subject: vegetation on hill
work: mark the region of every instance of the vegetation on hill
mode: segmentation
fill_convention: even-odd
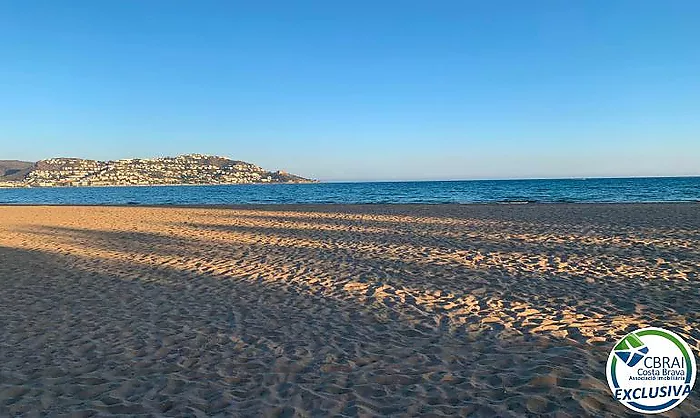
[[[22,180],[32,169],[34,163],[30,162],[21,161],[13,160],[0,160],[0,181],[13,181]]]

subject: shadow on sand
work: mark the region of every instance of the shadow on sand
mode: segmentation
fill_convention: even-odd
[[[586,245],[516,242],[504,237],[520,234],[564,234],[564,230],[536,226],[537,219],[509,219],[500,231],[492,224],[482,233],[478,223],[500,215],[487,212],[466,214],[449,208],[426,220],[414,214],[413,222],[332,219],[303,212],[303,221],[272,209],[247,209],[164,226],[174,233],[38,225],[16,229],[36,248],[0,247],[0,416],[24,413],[94,415],[106,414],[192,416],[326,416],[330,415],[503,416],[631,416],[611,398],[603,370],[613,340],[642,325],[661,326],[677,331],[697,351],[700,298],[697,274],[689,280],[647,280],[625,276],[624,265],[661,275],[678,266],[697,270],[698,250],[655,249],[667,265],[652,260],[652,250],[616,244],[615,235],[626,230],[601,215],[589,223],[575,217],[567,225],[568,232],[597,228],[596,235],[610,237],[592,251],[613,274],[596,276],[596,263],[564,269],[536,261],[565,255],[585,257]],[[670,239],[678,229],[650,216],[646,238]],[[476,228],[469,237],[435,220],[471,220]],[[675,412],[692,415],[700,410],[697,390]],[[342,213],[396,216],[398,209],[354,209]],[[486,258],[474,263],[477,253]]]

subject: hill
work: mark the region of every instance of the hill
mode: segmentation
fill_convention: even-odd
[[[0,181],[11,181],[20,180],[24,178],[31,170],[34,163],[30,162],[21,161],[13,160],[0,160]]]
[[[242,161],[232,160],[225,157],[196,154],[189,154],[175,157],[166,157],[150,159],[130,159],[111,161],[100,161],[75,158],[55,158],[39,161],[35,163],[5,161],[6,165],[0,165],[0,182],[11,182],[16,186],[46,187],[67,186],[117,186],[140,185],[221,184],[284,183],[306,183],[315,181],[281,171],[268,171],[256,165]]]

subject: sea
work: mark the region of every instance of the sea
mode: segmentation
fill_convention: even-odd
[[[700,202],[700,177],[659,177],[655,178],[612,178],[566,179],[441,181],[399,182],[380,182],[288,184],[173,186],[101,187],[30,188],[0,189],[0,204],[68,204],[91,205],[213,205],[256,204],[349,204],[424,203],[430,204],[449,203],[608,203],[631,202]]]

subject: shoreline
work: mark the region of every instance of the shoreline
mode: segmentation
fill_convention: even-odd
[[[297,182],[269,182],[247,183],[229,183],[207,184],[190,184],[186,183],[178,184],[140,184],[118,185],[91,185],[69,186],[34,186],[28,185],[6,186],[0,186],[0,190],[5,189],[83,189],[106,188],[123,188],[132,187],[136,188],[157,187],[170,187],[217,186],[234,186],[257,185],[275,185],[284,184],[288,185],[299,184],[318,184],[323,182],[317,181],[299,181]]]

